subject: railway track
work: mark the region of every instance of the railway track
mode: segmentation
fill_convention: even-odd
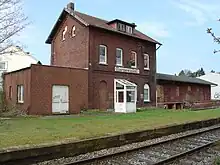
[[[77,161],[73,162],[63,163],[66,165],[155,165],[168,164],[181,158],[187,155],[191,154],[200,150],[208,147],[214,144],[220,140],[220,127],[216,127],[205,131],[193,134],[171,139],[150,145],[148,146],[125,151],[118,153],[95,157],[87,159]]]
[[[54,158],[54,160],[43,161],[43,157],[28,158],[24,160],[17,160],[3,163],[2,165],[12,165],[16,164],[23,165],[154,165],[165,164],[179,160],[186,156],[195,152],[213,145],[218,141],[220,141],[220,124],[212,126],[203,128],[197,130],[193,130],[158,138],[137,143],[129,144],[124,146],[112,148],[76,156],[75,157],[59,158],[58,159]]]

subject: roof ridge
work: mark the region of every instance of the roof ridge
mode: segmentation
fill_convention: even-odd
[[[83,13],[76,10],[74,10],[74,12],[87,16],[92,17],[96,19],[98,19],[102,21],[105,21],[106,23],[110,21],[103,19],[102,19],[98,17],[93,16],[86,13]]]

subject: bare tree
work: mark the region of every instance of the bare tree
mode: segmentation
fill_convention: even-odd
[[[217,37],[213,31],[212,32],[212,28],[207,28],[207,33],[211,35],[213,37],[214,41],[215,42],[219,44],[220,44],[220,37]],[[214,50],[214,53],[220,52],[220,50]],[[217,20],[220,22],[220,19]]]
[[[22,5],[22,0],[0,0],[0,54],[5,53],[5,50],[9,47],[15,44],[16,42],[13,37],[20,33],[29,23],[27,21],[27,17],[24,15]]]

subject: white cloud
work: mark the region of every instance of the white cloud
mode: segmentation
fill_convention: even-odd
[[[146,22],[142,23],[137,23],[137,29],[146,34],[152,37],[159,38],[165,38],[170,36],[170,35],[167,28],[163,23],[155,22]]]
[[[187,13],[190,17],[191,15],[192,20],[190,21],[185,22],[186,25],[195,25],[199,26],[204,24],[205,23],[209,20],[217,20],[220,9],[219,5],[220,5],[220,4],[217,4],[211,3],[213,4],[208,3],[204,3],[200,1],[196,0],[182,0],[174,1],[175,0],[171,1],[173,5]]]

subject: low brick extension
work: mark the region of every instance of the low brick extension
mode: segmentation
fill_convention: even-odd
[[[65,85],[69,87],[69,114],[79,113],[81,109],[88,108],[88,71],[84,69],[78,69],[63,67],[52,66],[38,65],[32,65],[30,67],[13,72],[4,74],[4,81],[5,99],[8,106],[14,106],[18,109],[24,111],[30,115],[52,115],[52,85]],[[24,85],[24,103],[18,103],[17,98],[17,85]],[[12,90],[11,95],[9,90]]]

